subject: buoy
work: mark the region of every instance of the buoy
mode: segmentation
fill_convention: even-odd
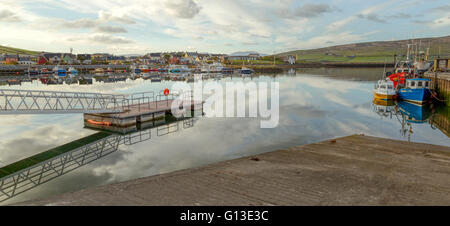
[[[92,120],[87,120],[88,123],[96,125],[111,126],[111,122],[100,122]]]

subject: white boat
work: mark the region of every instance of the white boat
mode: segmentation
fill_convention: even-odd
[[[215,62],[211,64],[209,64],[203,65],[201,68],[201,72],[204,73],[221,73],[224,68],[224,67],[221,63]]]
[[[392,100],[397,95],[397,91],[394,87],[394,83],[392,81],[388,80],[379,80],[375,86],[374,91],[373,90],[375,99],[386,100]]]

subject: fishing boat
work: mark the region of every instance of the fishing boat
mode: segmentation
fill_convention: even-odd
[[[400,88],[398,94],[400,99],[421,105],[428,101],[431,96],[431,91],[430,89],[431,79],[417,78],[415,79],[406,79],[406,83],[404,88]]]
[[[53,72],[59,77],[65,77],[67,75],[67,71],[63,68],[58,65],[53,68]]]
[[[388,80],[379,80],[375,86],[374,91],[374,98],[384,100],[391,100],[395,98],[396,98],[397,93],[395,87],[394,89],[394,84],[392,81]]]

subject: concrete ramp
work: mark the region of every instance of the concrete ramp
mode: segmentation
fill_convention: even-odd
[[[46,199],[26,202],[18,205],[450,205],[450,147],[431,145],[356,135],[329,141],[326,141],[229,161],[193,169],[189,169],[100,187],[91,188]]]

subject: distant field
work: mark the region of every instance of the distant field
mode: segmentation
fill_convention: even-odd
[[[247,65],[251,64],[264,65],[271,65],[273,64],[273,60],[269,61],[270,60],[254,60],[250,61],[244,60],[233,60],[232,59],[231,64],[236,65],[240,65],[244,64]],[[275,64],[285,64],[281,61],[277,60],[276,62],[275,60]]]
[[[298,63],[307,62],[335,62],[358,63],[381,63],[385,62],[392,63],[394,60],[394,54],[401,56],[406,54],[407,48],[407,44],[415,43],[420,49],[424,51],[429,47],[430,49],[430,58],[432,59],[437,57],[438,55],[443,56],[450,56],[450,36],[434,38],[426,38],[409,40],[374,42],[358,43],[345,45],[333,46],[324,48],[305,50],[301,50],[293,51],[277,54],[276,57],[282,57],[288,55],[297,55]]]
[[[39,53],[40,52],[27,50],[21,49],[8,47],[2,46],[0,46],[0,54],[19,54],[34,55],[38,55]]]

